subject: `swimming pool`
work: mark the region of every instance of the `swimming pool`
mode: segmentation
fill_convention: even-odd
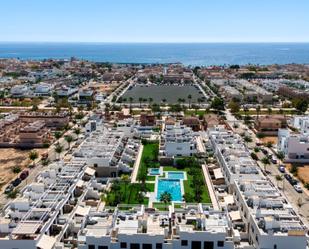
[[[161,173],[160,168],[150,168],[149,171],[149,175],[161,175]]]
[[[170,193],[172,197],[172,201],[182,201],[182,196],[181,181],[178,179],[158,179],[157,184],[157,190],[156,197],[158,201],[160,201],[160,197],[162,193],[166,192]]]
[[[181,179],[181,180],[185,179],[185,175],[183,171],[180,172],[176,171],[168,171],[167,174],[167,178],[170,179]]]

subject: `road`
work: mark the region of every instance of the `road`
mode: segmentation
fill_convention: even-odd
[[[300,193],[296,192],[293,186],[284,178],[282,173],[278,169],[278,164],[269,163],[271,165],[266,165],[266,170],[267,172],[266,177],[276,186],[278,186],[281,192],[286,198],[297,212],[302,219],[305,224],[309,227],[309,196],[305,193]],[[246,133],[251,136],[252,142],[248,143],[247,146],[250,152],[254,152],[254,147],[256,146],[256,142],[259,141],[255,133],[251,131],[248,127],[242,120],[238,120],[233,116],[229,110],[225,111],[227,121],[232,128],[235,133],[241,134]],[[260,148],[267,150],[269,155],[274,155],[275,156],[272,150],[262,145]],[[259,159],[261,159],[266,156],[262,152],[258,152],[257,155]],[[264,165],[258,160],[258,164],[264,173]],[[277,181],[276,178],[277,175],[281,175],[283,180],[281,181]],[[235,128],[234,124],[237,124],[237,128]]]

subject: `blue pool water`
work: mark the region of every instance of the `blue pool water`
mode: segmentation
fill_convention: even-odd
[[[160,197],[162,193],[166,192],[170,193],[172,197],[172,201],[182,201],[182,197],[181,186],[180,180],[176,179],[160,179],[158,180],[157,189],[157,200],[160,201]]]
[[[158,168],[151,168],[149,174],[152,175],[160,175],[160,169]]]
[[[167,173],[167,178],[170,179],[184,179],[184,172],[170,171]]]

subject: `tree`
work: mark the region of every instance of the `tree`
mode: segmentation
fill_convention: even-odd
[[[78,136],[80,133],[80,128],[78,127],[74,129],[74,133]]]
[[[69,146],[69,150],[71,147],[70,147],[72,140],[73,142],[73,137],[71,135],[67,135],[66,137],[65,135],[65,139]]]
[[[153,102],[153,98],[148,98],[149,104],[150,107],[152,102]]]
[[[258,156],[253,152],[251,154],[252,159],[257,161],[258,160]]]
[[[30,152],[29,155],[29,159],[32,161],[34,166],[35,166],[35,161],[38,157],[38,152],[34,150]]]
[[[305,113],[307,111],[308,107],[308,100],[299,98],[297,99],[292,100],[293,107],[301,114]]]
[[[57,140],[61,138],[62,134],[61,132],[57,131],[54,133],[54,135]]]
[[[58,156],[58,160],[61,153],[63,150],[63,146],[62,146],[58,143],[56,144],[54,149]]]
[[[272,113],[272,108],[270,107],[268,107],[268,115],[271,115]]]
[[[232,102],[231,100],[228,106],[231,110],[232,113],[238,113],[240,109],[240,106],[238,102],[232,100]]]
[[[21,167],[19,166],[15,166],[12,168],[12,172],[15,174],[17,174],[21,172]]]
[[[129,97],[129,101],[130,105],[129,107],[130,109],[130,113],[132,108],[133,97]]]
[[[257,119],[259,119],[259,117],[261,109],[260,105],[257,105],[256,108]]]
[[[189,106],[189,108],[191,108],[191,104],[192,96],[190,93],[188,96]]]
[[[143,98],[141,96],[139,99],[139,103],[140,109],[143,101]]]
[[[281,175],[276,175],[275,180],[276,178],[277,184],[278,187],[278,182],[283,180],[283,179]]]
[[[282,161],[282,159],[283,161],[285,157],[285,153],[282,151],[278,151],[277,156],[278,159]]]
[[[211,104],[211,108],[217,110],[217,111],[222,110],[226,109],[224,107],[224,103],[223,99],[219,98],[220,97],[216,97],[212,100]]]
[[[264,167],[264,171],[266,171],[266,165],[269,165],[270,163],[270,161],[268,157],[265,157],[261,159],[262,164],[263,162]]]
[[[170,193],[165,191],[166,192],[161,193],[160,197],[160,201],[164,203],[165,205],[165,211],[167,208],[167,204],[171,202],[172,198],[171,194]]]

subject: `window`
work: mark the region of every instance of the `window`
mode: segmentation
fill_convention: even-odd
[[[140,249],[140,245],[136,243],[131,243],[130,245],[130,249]]]
[[[201,249],[201,241],[192,241],[191,244],[191,248],[197,249]]]
[[[142,249],[152,249],[152,244],[143,244],[142,247]]]
[[[88,249],[95,249],[95,245],[88,245]]]
[[[214,247],[214,242],[212,241],[205,241],[204,244],[204,249],[213,249]]]
[[[188,241],[186,240],[181,240],[181,246],[187,246],[188,245]]]
[[[108,246],[98,246],[98,249],[108,249]]]
[[[156,249],[162,249],[162,243],[156,243]]]
[[[95,168],[99,166],[98,165],[96,162],[94,165]]]
[[[121,242],[120,244],[120,248],[127,248],[127,243],[125,242]]]
[[[217,244],[218,247],[224,247],[224,241],[218,241]]]

